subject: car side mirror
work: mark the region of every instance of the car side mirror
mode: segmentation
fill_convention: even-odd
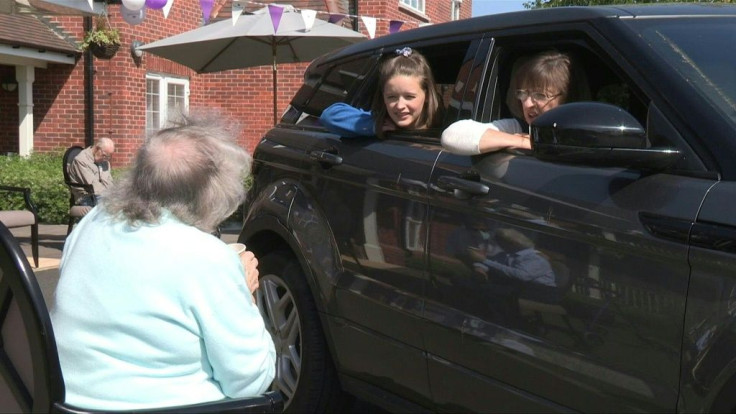
[[[680,157],[680,152],[675,148],[649,148],[645,128],[630,114],[617,106],[596,102],[577,102],[561,105],[546,112],[535,119],[530,128],[533,155],[537,158],[556,162],[584,164],[594,166],[608,166],[629,167],[645,169],[661,169],[671,164]]]

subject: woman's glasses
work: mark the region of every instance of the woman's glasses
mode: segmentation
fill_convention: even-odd
[[[515,91],[515,95],[517,99],[523,102],[528,98],[531,98],[533,102],[541,104],[545,104],[557,97],[561,95],[561,93],[549,95],[543,92],[531,92],[527,90],[520,89]]]

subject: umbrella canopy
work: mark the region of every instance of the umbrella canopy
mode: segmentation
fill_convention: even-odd
[[[335,49],[364,40],[365,36],[357,32],[316,18],[311,29],[307,31],[302,15],[290,6],[285,6],[276,32],[268,8],[261,9],[250,15],[242,15],[234,25],[231,20],[221,21],[139,47],[140,49],[184,65],[200,73],[205,73],[267,65],[273,65],[274,116],[274,124],[276,123],[277,63],[306,62]]]

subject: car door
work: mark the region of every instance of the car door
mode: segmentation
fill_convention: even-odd
[[[330,149],[312,149],[311,155],[326,152],[342,161],[333,165],[315,165],[309,186],[317,189],[315,196],[320,202],[338,247],[342,270],[334,294],[334,312],[340,318],[334,318],[331,327],[337,361],[345,372],[360,379],[403,394],[419,401],[429,401],[426,365],[418,323],[423,309],[423,294],[427,276],[425,267],[426,221],[426,185],[438,151],[430,152],[416,142],[399,139],[352,138],[332,140]]]
[[[523,151],[503,151],[474,157],[441,153],[430,181],[429,265],[431,276],[425,303],[427,349],[431,390],[439,411],[554,411],[571,409],[585,411],[674,411],[677,403],[681,346],[689,273],[687,238],[677,241],[658,232],[660,223],[679,223],[685,235],[714,179],[679,173],[653,173],[645,169],[566,164],[540,160]],[[680,136],[653,102],[657,95],[630,78],[617,77],[630,68],[608,46],[589,46],[601,40],[585,26],[576,34],[568,25],[565,32],[497,39],[486,84],[497,89],[475,116],[503,115],[501,88],[513,64],[510,55],[552,47],[573,50],[591,67],[612,69],[590,79],[594,99],[613,95],[627,110],[637,113],[649,136],[657,136],[688,152]],[[502,271],[522,259],[534,262],[538,276],[515,280],[514,273]],[[553,274],[557,296],[540,298],[538,281]],[[688,151],[689,169],[699,169],[697,158]]]
[[[320,130],[316,112],[343,96],[350,104],[368,109],[376,82],[375,73],[366,62],[370,59],[351,59],[337,64],[324,75],[314,94],[303,106],[304,113],[296,114],[300,108],[293,108],[296,125],[324,136],[305,152],[314,164],[301,183],[314,191],[313,199],[318,200],[323,215],[328,221],[342,268],[330,304],[328,320],[337,364],[347,376],[343,381],[357,380],[373,384],[426,406],[432,406],[421,327],[425,287],[428,276],[426,269],[427,217],[427,183],[440,151],[439,130],[390,132],[385,139],[340,137]],[[403,44],[421,51],[435,71],[434,75],[448,111],[459,111],[463,101],[454,87],[457,80],[470,77],[470,69],[479,41],[465,38],[452,41],[452,63],[437,65],[449,55],[445,48],[428,44]],[[397,47],[388,46],[385,53],[393,53]]]

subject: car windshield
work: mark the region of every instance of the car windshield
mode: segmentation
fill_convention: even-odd
[[[696,17],[684,19],[635,19],[630,22],[653,49],[658,54],[668,62],[670,67],[678,72],[734,124],[736,124],[736,19],[732,17],[711,17]]]

